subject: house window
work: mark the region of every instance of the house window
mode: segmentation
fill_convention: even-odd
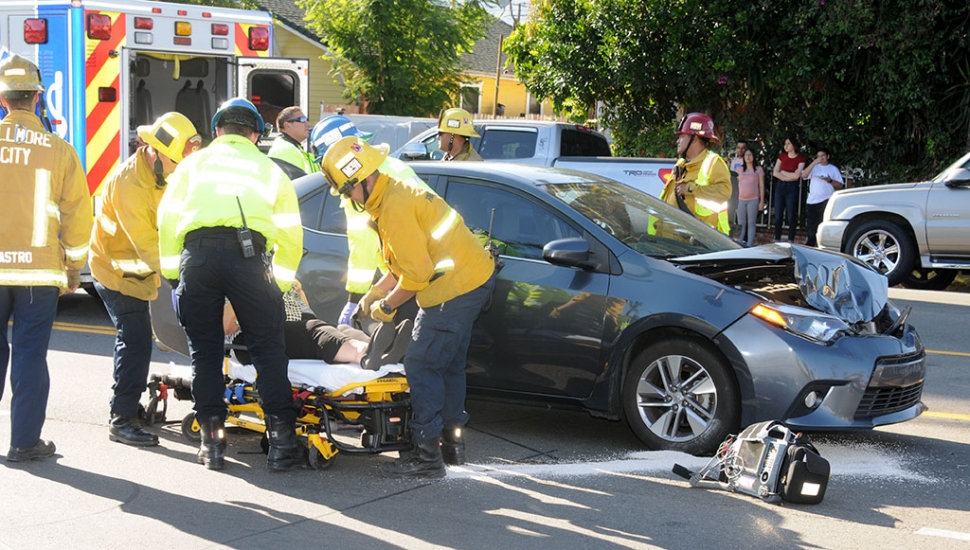
[[[478,114],[480,110],[481,91],[480,86],[462,86],[460,94],[460,106],[471,114]]]

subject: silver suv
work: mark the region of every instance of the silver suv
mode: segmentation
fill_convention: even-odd
[[[886,275],[890,286],[901,284],[906,287],[933,290],[944,289],[953,281],[960,269],[970,269],[970,152],[928,182],[872,186],[835,192],[829,201],[817,233],[819,248],[844,252],[864,261]]]

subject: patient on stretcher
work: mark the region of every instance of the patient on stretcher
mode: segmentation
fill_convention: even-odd
[[[370,335],[346,325],[334,326],[316,317],[308,304],[297,281],[284,296],[286,315],[284,330],[286,352],[288,359],[308,359],[321,360],[329,364],[342,363],[359,364],[362,368],[375,371],[384,365],[400,363],[409,344],[413,322],[409,320],[402,321],[396,326],[390,323],[383,323]],[[244,349],[245,335],[241,332],[232,305],[226,302],[223,319],[224,331],[238,361],[243,364],[250,364],[251,360],[248,351]]]

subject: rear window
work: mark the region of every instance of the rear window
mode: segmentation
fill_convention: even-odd
[[[564,129],[562,135],[562,143],[560,156],[564,157],[583,156],[612,156],[609,146],[606,140],[602,135],[592,132],[573,129]]]
[[[530,129],[517,130],[507,129],[486,129],[477,150],[483,159],[518,159],[531,158],[535,156],[537,133]]]

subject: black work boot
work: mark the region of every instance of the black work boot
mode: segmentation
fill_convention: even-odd
[[[296,427],[294,422],[285,420],[276,415],[266,415],[265,419],[269,444],[269,449],[267,457],[267,467],[272,471],[285,471],[307,465],[307,448],[301,444],[296,434]]]
[[[158,445],[159,440],[157,436],[142,429],[141,425],[136,421],[129,417],[117,415],[112,415],[109,425],[109,440],[133,446],[144,447]]]
[[[381,464],[380,469],[381,474],[390,478],[443,478],[446,474],[438,438],[419,443],[415,443],[413,451],[392,462]]]
[[[56,451],[56,446],[52,441],[40,439],[34,446],[27,448],[22,448],[10,447],[6,459],[9,462],[22,462],[36,460],[42,460],[50,457],[54,455]]]
[[[198,461],[208,469],[213,470],[220,470],[224,468],[225,454],[226,447],[224,421],[218,417],[210,417],[200,424],[202,440],[198,456]]]
[[[444,463],[450,465],[464,465],[466,460],[465,446],[463,436],[463,427],[459,426],[453,427],[446,427],[442,433],[441,442],[441,452]]]

